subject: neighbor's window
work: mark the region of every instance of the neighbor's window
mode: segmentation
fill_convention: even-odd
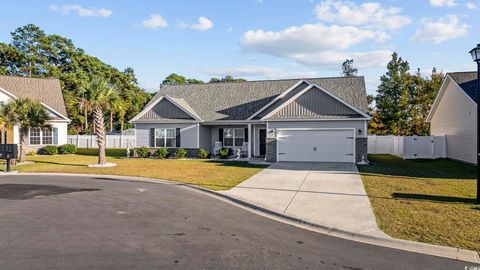
[[[47,144],[52,144],[53,142],[53,136],[52,129],[50,128],[43,128],[42,131],[42,144],[46,145]]]
[[[176,147],[176,129],[174,128],[169,128],[165,129],[155,129],[155,147]]]
[[[225,128],[224,131],[224,137],[223,135],[224,140],[223,142],[224,146],[237,147],[242,147],[245,140],[244,135],[244,129],[242,128]]]
[[[39,128],[30,128],[29,135],[29,141],[30,145],[40,145],[41,143],[41,129]]]

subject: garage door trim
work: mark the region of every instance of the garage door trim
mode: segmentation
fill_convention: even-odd
[[[278,148],[279,143],[278,136],[279,132],[277,131],[320,131],[325,130],[332,131],[336,130],[343,131],[347,130],[352,131],[353,139],[353,149],[352,163],[356,163],[356,132],[355,128],[277,128],[276,131],[275,138],[277,142],[276,153],[276,157],[277,163],[279,160],[279,146]]]

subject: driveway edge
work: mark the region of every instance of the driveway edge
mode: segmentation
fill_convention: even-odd
[[[83,177],[116,178],[110,180],[125,181],[134,181],[154,183],[172,184],[208,195],[246,210],[277,221],[312,231],[344,239],[407,251],[458,260],[480,264],[480,253],[475,251],[450,247],[392,238],[384,238],[360,233],[352,232],[310,222],[265,208],[258,206],[222,193],[194,185],[168,180],[142,177],[96,174],[55,173],[2,173],[0,176],[11,175],[43,175],[62,176]]]

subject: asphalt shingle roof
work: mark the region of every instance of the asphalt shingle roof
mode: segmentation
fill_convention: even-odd
[[[454,72],[450,73],[447,73],[465,92],[469,97],[477,103],[478,103],[477,76],[477,72]]]
[[[22,77],[14,76],[8,76],[0,75],[0,87],[17,97],[23,97],[41,101],[42,102],[67,118],[67,114],[59,79],[39,78]]]
[[[182,85],[167,85],[161,88],[150,102],[152,103],[163,95],[171,97],[183,99],[204,121],[227,120],[245,120],[270,102],[276,97],[296,84],[301,79],[289,79],[285,80],[276,80],[254,81],[231,83],[214,83]],[[304,79],[309,82],[315,83],[324,88],[353,106],[364,112],[367,112],[367,103],[364,77],[333,77],[331,78],[318,78]]]

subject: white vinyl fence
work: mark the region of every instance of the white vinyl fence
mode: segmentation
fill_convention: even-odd
[[[389,154],[398,156],[404,159],[429,159],[446,158],[446,136],[368,136],[368,154]]]
[[[106,148],[135,148],[135,135],[106,135]],[[67,143],[76,145],[79,148],[98,148],[97,139],[95,135],[67,135]]]

